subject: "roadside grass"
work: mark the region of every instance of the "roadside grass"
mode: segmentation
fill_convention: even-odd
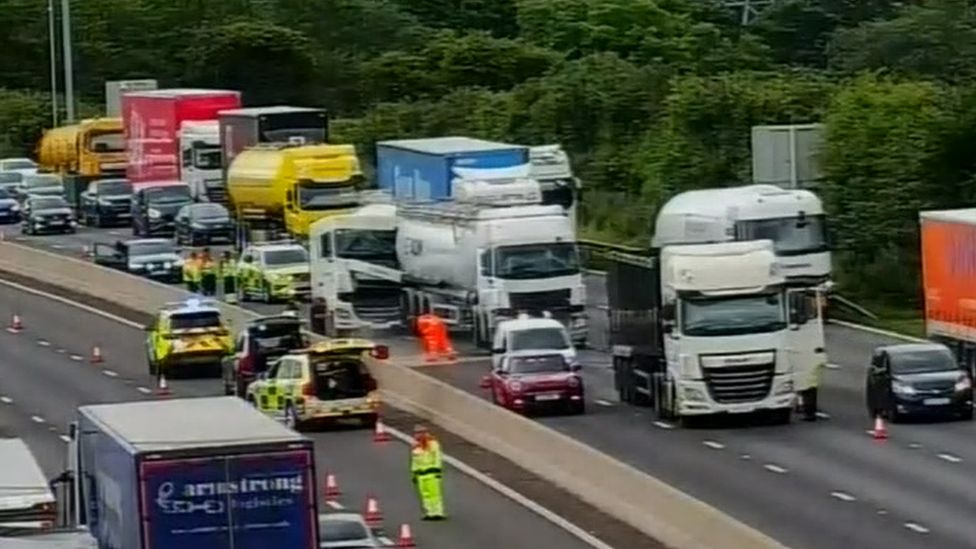
[[[889,305],[884,305],[860,303],[866,309],[877,315],[878,320],[874,320],[840,307],[836,311],[831,313],[832,318],[843,320],[920,338],[925,338],[924,322],[921,311],[912,307],[897,307]]]

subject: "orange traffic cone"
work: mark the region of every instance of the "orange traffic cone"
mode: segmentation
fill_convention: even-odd
[[[875,416],[874,428],[872,432],[872,435],[875,440],[884,440],[888,438],[888,434],[886,425],[883,418],[880,414]]]
[[[91,364],[98,364],[103,362],[102,353],[100,347],[97,343],[92,349],[92,352],[90,360]]]
[[[18,333],[23,330],[23,326],[22,321],[18,313],[14,313],[12,316],[11,322],[7,330],[11,333]]]
[[[381,419],[378,417],[375,422],[373,442],[386,442],[390,441],[390,436],[387,432],[383,423]]]
[[[337,484],[336,478],[334,474],[330,473],[326,475],[325,488],[324,490],[326,501],[335,501],[341,494]]]
[[[155,393],[158,396],[164,396],[162,397],[170,396],[171,394],[166,381],[165,375],[160,375],[159,380]]]
[[[411,528],[409,524],[404,523],[400,527],[398,539],[396,547],[403,548],[412,548],[416,547],[415,541],[412,534]]]
[[[367,499],[364,517],[367,524],[370,528],[377,529],[382,526],[382,515],[379,506],[378,500],[374,496],[369,496]]]

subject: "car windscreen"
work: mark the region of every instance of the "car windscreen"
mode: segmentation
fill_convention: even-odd
[[[193,206],[190,212],[190,216],[195,219],[225,219],[229,218],[229,214],[225,207],[218,204],[198,204]]]
[[[146,198],[149,203],[171,204],[175,203],[188,202],[192,201],[188,188],[181,186],[175,186],[171,187],[165,187],[148,190],[146,192]]]
[[[176,248],[174,244],[170,242],[161,241],[159,242],[129,243],[128,247],[130,256],[141,256],[163,254],[171,254],[176,253]]]
[[[132,184],[126,180],[105,180],[97,183],[97,194],[106,196],[113,195],[130,195],[133,191]]]
[[[554,327],[547,327],[543,328],[535,328],[513,331],[511,335],[511,350],[556,349],[560,350],[570,348],[570,343],[568,337],[563,329]]]
[[[269,266],[303,264],[308,263],[308,256],[306,250],[300,247],[283,249],[273,250],[264,250],[263,255],[264,263]]]
[[[0,200],[5,199],[10,199],[15,198],[15,193],[12,192],[12,191],[2,187],[0,187]]]
[[[63,198],[59,197],[50,197],[38,198],[36,197],[30,200],[30,205],[33,210],[45,210],[54,209],[69,208],[69,206]]]
[[[24,184],[28,189],[59,186],[62,184],[61,180],[58,176],[52,175],[32,175],[24,178]]]
[[[23,175],[18,172],[0,172],[0,185],[11,184],[19,184],[23,179]]]
[[[557,355],[545,355],[518,357],[513,357],[509,359],[508,366],[508,372],[515,374],[528,374],[539,373],[562,372],[569,371],[569,366],[562,355]]]
[[[320,540],[324,542],[349,541],[354,541],[365,540],[369,538],[369,533],[361,523],[350,520],[325,519],[320,521],[319,525],[320,535]],[[369,547],[365,545],[362,547]]]
[[[35,169],[37,168],[37,164],[29,160],[26,159],[22,160],[8,160],[3,162],[3,169],[8,170],[20,170]]]
[[[171,315],[170,319],[171,323],[171,329],[178,330],[200,328],[217,328],[221,327],[220,317],[219,313],[212,311],[201,311],[199,312],[178,313]]]
[[[897,351],[890,353],[890,361],[893,374],[912,374],[949,371],[958,369],[955,358],[948,349],[927,349],[914,351]]]

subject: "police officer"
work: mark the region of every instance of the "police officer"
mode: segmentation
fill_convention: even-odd
[[[236,303],[237,299],[236,290],[236,266],[230,251],[225,251],[222,255],[219,264],[219,269],[223,287],[224,300],[229,303]]]
[[[192,251],[184,262],[182,268],[182,277],[183,281],[186,285],[188,291],[192,293],[196,293],[199,291],[198,278],[199,260],[196,252]]]
[[[422,425],[415,425],[414,430],[414,442],[411,449],[411,473],[413,482],[418,492],[423,511],[423,520],[441,520],[446,519],[441,488],[442,474],[442,457],[439,441]]]
[[[213,296],[216,292],[217,267],[213,259],[209,248],[205,248],[200,261],[201,289],[203,294],[207,296]]]

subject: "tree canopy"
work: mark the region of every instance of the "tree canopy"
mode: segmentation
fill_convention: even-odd
[[[675,192],[751,182],[750,128],[756,124],[825,123],[826,143],[820,157],[826,178],[818,190],[828,206],[844,289],[860,296],[903,303],[917,299],[917,260],[917,210],[968,206],[976,197],[976,11],[968,0],[780,0],[747,26],[717,0],[150,0],[87,0],[73,3],[76,84],[83,113],[100,111],[105,80],[152,77],[167,86],[202,86],[240,89],[247,104],[287,103],[326,107],[335,115],[335,139],[357,144],[368,163],[377,139],[460,134],[528,144],[563,143],[585,186],[582,221],[585,234],[620,241],[647,242],[655,210]],[[46,5],[34,0],[0,1],[0,120],[2,153],[31,154],[44,127],[50,125],[49,62]]]

